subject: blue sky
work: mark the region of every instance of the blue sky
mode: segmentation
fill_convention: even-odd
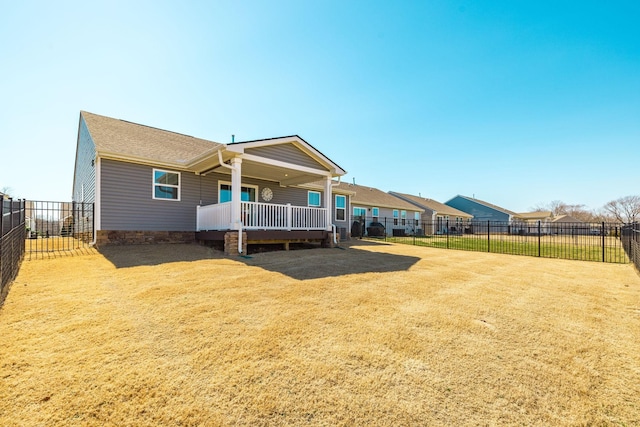
[[[444,202],[457,194],[473,196],[518,212],[556,200],[598,209],[608,201],[640,192],[640,2],[634,1],[338,1],[206,1],[12,2],[0,0],[0,51],[3,55],[0,70],[0,187],[10,187],[14,196],[42,200],[70,200],[79,111],[84,110],[221,142],[239,141],[298,134],[349,172],[345,180],[382,189],[417,194]]]

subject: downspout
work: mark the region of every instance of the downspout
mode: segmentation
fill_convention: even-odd
[[[238,221],[239,225],[238,244],[238,253],[242,254],[242,249],[243,245],[242,238],[243,232],[243,228],[242,230],[243,225],[242,221]]]
[[[94,166],[95,182],[94,197],[92,217],[93,237],[90,247],[94,247],[97,243],[97,236],[98,226],[101,226],[101,214],[100,210],[101,206],[101,162],[99,157],[95,156],[93,164]]]
[[[219,157],[220,166],[222,166],[228,168],[232,170],[235,170],[235,167],[231,165],[224,163],[221,152],[222,151],[218,150],[218,159]]]
[[[238,238],[238,253],[242,254],[242,235],[243,231],[242,227],[243,227],[242,221],[238,221],[239,225]],[[218,156],[220,165],[227,168],[232,170],[236,170],[235,166],[229,165],[225,163],[224,163],[221,152],[222,151],[218,150]]]

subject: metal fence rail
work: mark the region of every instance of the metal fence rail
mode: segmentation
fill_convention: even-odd
[[[351,237],[362,237],[382,239],[388,241],[429,247],[555,258],[616,263],[629,263],[628,251],[623,248],[621,224],[609,223],[557,223],[538,221],[533,222],[459,221],[438,220],[431,222],[409,219],[395,218],[351,217]]]
[[[640,271],[640,223],[632,223],[634,224],[629,224],[622,227],[621,238],[623,246],[629,259],[635,266],[638,271]]]
[[[25,200],[0,199],[0,305],[3,302],[7,294],[11,283],[17,275],[24,256],[25,244]]]
[[[94,237],[93,227],[94,217],[93,203],[38,201],[27,201],[25,207],[26,242],[25,247],[25,258],[28,260],[68,254],[89,249]]]

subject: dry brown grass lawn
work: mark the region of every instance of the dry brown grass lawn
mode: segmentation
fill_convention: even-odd
[[[345,250],[323,249],[258,254],[249,259],[230,259],[202,246],[188,245],[110,248],[102,253],[25,262],[0,312],[0,426],[139,425],[640,425],[640,278],[631,266],[453,251],[398,245],[358,243]]]

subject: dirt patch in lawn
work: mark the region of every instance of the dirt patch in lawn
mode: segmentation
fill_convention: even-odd
[[[513,425],[640,425],[640,278],[630,266],[442,250],[401,245],[358,242],[343,249],[318,249],[253,254],[250,258],[228,258],[210,248],[194,245],[125,246],[109,248],[102,253],[25,262],[0,312],[0,425]]]

